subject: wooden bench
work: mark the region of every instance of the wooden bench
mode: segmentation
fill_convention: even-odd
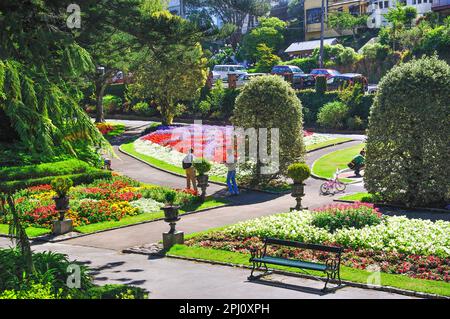
[[[327,276],[325,285],[322,291],[326,291],[327,285],[330,279],[334,279],[338,278],[339,286],[341,286],[340,270],[341,256],[344,248],[314,244],[310,244],[293,241],[283,240],[271,238],[264,238],[264,245],[262,249],[252,249],[250,261],[253,265],[250,276],[248,278],[250,281],[266,275],[270,273],[267,264],[283,266],[308,270],[323,271]],[[330,253],[335,255],[326,260],[325,263],[318,263],[292,259],[272,256],[267,255],[267,246],[269,245],[283,246],[303,249]],[[254,276],[253,274],[255,270],[264,271],[263,275]]]

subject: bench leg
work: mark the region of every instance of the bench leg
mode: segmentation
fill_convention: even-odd
[[[250,276],[248,278],[249,282],[250,281],[254,279],[256,278],[253,276],[253,272],[254,273],[256,267],[256,263],[253,263],[253,264]]]
[[[266,264],[257,263],[253,263],[253,264],[250,276],[247,278],[249,281],[261,278],[262,277],[268,275],[272,273],[272,271],[269,271],[269,270]],[[255,276],[253,275],[255,270],[257,270],[264,271],[262,274]],[[264,264],[264,270],[261,269]]]
[[[328,291],[327,290],[327,285],[330,279],[330,274],[327,272],[326,271],[327,278],[323,289],[321,290],[324,292]]]

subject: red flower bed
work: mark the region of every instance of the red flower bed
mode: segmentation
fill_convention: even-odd
[[[113,220],[117,221],[121,219],[125,216],[125,212],[117,209],[108,202],[103,200],[101,201],[85,201],[81,203],[79,208],[77,211],[79,219],[82,224],[89,224]]]
[[[51,221],[57,219],[59,215],[56,209],[54,204],[50,204],[52,205],[42,206],[38,207],[31,211],[24,214],[23,215],[23,220],[28,223],[36,225],[49,226],[51,223]]]
[[[52,189],[51,185],[45,184],[44,185],[32,186],[27,188],[26,190],[31,193],[37,193],[42,192],[51,191]]]

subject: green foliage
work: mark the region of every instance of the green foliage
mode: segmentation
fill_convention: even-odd
[[[346,30],[351,30],[354,38],[356,37],[357,29],[367,25],[367,21],[368,15],[354,15],[348,12],[341,11],[341,12],[337,11],[329,14],[328,17],[328,26],[333,29],[342,34]]]
[[[450,189],[448,183],[450,155],[448,149],[450,132],[448,123],[450,108],[448,97],[450,96],[450,66],[436,57],[429,57],[409,62],[393,68],[382,80],[372,108],[369,121],[365,178],[366,189],[371,193],[379,193],[384,200],[391,203],[398,203],[415,206],[442,205],[449,202]]]
[[[84,173],[88,171],[90,167],[87,163],[76,159],[73,159],[64,161],[52,163],[47,163],[32,165],[0,168],[0,181],[7,181],[24,179],[63,175]]]
[[[132,106],[132,111],[137,114],[139,115],[146,116],[151,116],[155,115],[156,111],[155,109],[150,106],[147,102],[139,102]]]
[[[244,36],[242,43],[242,49],[245,53],[248,59],[254,61],[259,57],[258,47],[260,44],[264,44],[273,51],[278,51],[284,42],[284,38],[283,33],[286,28],[287,24],[283,21],[275,17],[268,18],[259,18],[259,25]]]
[[[302,183],[306,180],[311,176],[311,171],[309,167],[306,163],[294,163],[288,166],[287,175],[288,176],[296,183]]]
[[[203,158],[199,159],[196,159],[193,164],[194,167],[197,172],[200,176],[202,176],[209,172],[211,169],[212,165],[207,159]]]
[[[175,201],[177,195],[176,192],[172,190],[169,190],[165,192],[164,197],[165,203],[168,205],[173,205]]]
[[[321,75],[316,77],[315,86],[316,93],[319,94],[323,95],[327,90],[327,78],[324,76]]]
[[[270,73],[273,67],[279,64],[282,62],[280,58],[276,55],[272,53],[273,50],[266,45],[264,44],[259,44],[257,47],[257,61],[255,71],[258,73]]]
[[[360,116],[355,116],[353,117],[348,117],[346,123],[347,128],[351,130],[360,130],[364,129],[366,125],[364,120],[359,117]]]
[[[275,128],[279,129],[279,168],[281,173],[285,173],[288,165],[294,162],[302,162],[305,154],[305,148],[303,140],[303,126],[302,105],[291,86],[281,78],[277,76],[262,76],[254,79],[242,88],[241,92],[236,101],[234,113],[232,120],[233,125],[244,129],[253,128],[257,129],[262,128],[270,129]],[[262,164],[257,158],[254,170],[254,175],[258,183],[262,178]]]
[[[112,114],[120,112],[122,109],[122,100],[120,97],[112,95],[107,95],[103,97],[103,101],[104,109],[105,113]]]
[[[314,124],[316,121],[318,111],[326,104],[338,100],[338,92],[334,91],[328,91],[323,94],[319,94],[313,89],[302,90],[297,92],[297,96],[298,96],[302,103],[305,115],[305,122],[309,124]]]
[[[51,182],[52,189],[56,192],[60,199],[61,198],[66,197],[66,196],[70,189],[73,185],[73,181],[69,178],[65,177],[58,177],[54,179]]]
[[[312,225],[321,228],[323,228],[332,233],[333,233],[337,230],[344,228],[353,228],[360,229],[369,226],[380,224],[382,220],[378,212],[370,206],[358,204],[341,209],[338,207],[332,207],[316,212],[313,216]]]
[[[87,292],[87,299],[148,299],[148,293],[144,289],[137,287],[122,285],[111,284],[109,285],[94,287],[90,288]]]
[[[344,127],[344,122],[347,116],[349,109],[347,105],[342,102],[338,101],[334,101],[326,104],[321,108],[317,116],[317,123],[323,127],[333,129],[339,129]]]

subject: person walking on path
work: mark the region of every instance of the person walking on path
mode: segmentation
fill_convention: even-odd
[[[236,181],[236,156],[235,158],[234,156],[232,160],[229,159],[233,156],[231,151],[227,151],[227,161],[224,163],[228,170],[227,177],[227,179],[228,191],[230,195],[239,195],[239,192],[238,187]]]
[[[194,159],[194,150],[190,149],[188,154],[185,157],[182,162],[183,170],[184,168],[186,173],[187,189],[191,189],[191,183],[195,192],[198,192],[196,181],[196,173],[195,169],[193,165]]]

